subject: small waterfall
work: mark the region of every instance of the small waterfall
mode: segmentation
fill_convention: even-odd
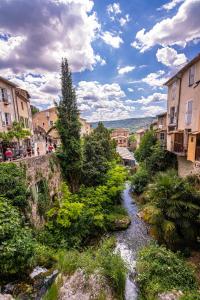
[[[126,280],[125,296],[125,300],[136,300],[138,293],[138,289],[134,279],[136,270],[136,256],[139,249],[147,244],[150,240],[146,224],[138,217],[138,210],[137,206],[133,201],[130,191],[130,185],[126,183],[126,187],[124,191],[122,196],[123,206],[126,208],[131,219],[131,225],[125,231],[121,231],[116,233],[117,243],[115,251],[120,253],[121,256],[127,265],[128,267],[128,272]]]

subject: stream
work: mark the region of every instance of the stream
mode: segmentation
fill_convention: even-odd
[[[150,240],[150,238],[148,234],[147,225],[138,217],[137,212],[138,214],[138,209],[137,205],[131,195],[130,189],[130,185],[127,183],[122,195],[122,204],[126,209],[131,219],[131,224],[126,230],[122,231],[116,233],[117,243],[116,249],[120,254],[122,258],[126,263],[128,267],[128,272],[126,280],[125,296],[125,300],[136,300],[138,293],[138,289],[136,284],[134,280],[136,269],[136,256],[139,249],[144,246],[147,245]]]

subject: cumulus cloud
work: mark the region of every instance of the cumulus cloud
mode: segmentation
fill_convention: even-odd
[[[77,97],[78,101],[78,105],[81,110],[82,107],[82,112],[90,121],[107,120],[121,119],[126,118],[131,116],[135,109],[136,108],[129,103],[126,103],[126,95],[121,88],[119,84],[115,83],[109,84],[101,84],[96,81],[89,82],[85,81],[80,81],[76,89]]]
[[[126,16],[120,18],[119,21],[119,22],[122,27],[126,25],[130,20],[130,18],[129,14],[124,15]]]
[[[7,35],[7,39],[0,37],[0,54],[0,69],[9,68],[16,72],[22,72],[26,70],[49,71],[55,71],[59,66],[62,57],[67,57],[73,71],[82,71],[86,69],[91,69],[98,62],[102,63],[98,56],[94,51],[92,47],[92,43],[96,37],[100,29],[100,25],[96,15],[92,10],[94,4],[92,0],[42,0],[36,0],[32,1],[22,0],[14,1],[0,0],[0,33]]]
[[[131,81],[128,83],[139,84],[144,83],[154,88],[162,88],[163,84],[167,81],[168,77],[166,77],[165,72],[162,70],[158,70],[160,71],[150,73],[145,77],[139,80]],[[142,90],[144,88],[140,87],[142,88],[139,87],[138,89]]]
[[[135,66],[127,66],[123,67],[120,67],[122,68],[118,67],[118,74],[122,75],[126,73],[128,73],[134,70],[135,68]]]
[[[128,88],[129,93],[130,92],[134,92],[134,89],[132,88]]]
[[[158,48],[156,55],[158,62],[160,62],[165,65],[171,67],[177,67],[182,65],[186,63],[187,61],[187,57],[182,53],[183,54],[178,54],[176,50],[170,47],[164,47],[159,49]]]
[[[112,3],[114,4],[109,4],[107,7],[107,11],[110,16],[114,15],[121,14],[121,10],[120,5],[119,3]]]
[[[162,113],[166,111],[166,109],[167,108],[156,105],[153,105],[149,106],[145,106],[141,107],[141,111],[142,111],[144,116],[156,116],[158,114]]]
[[[122,38],[118,35],[112,33],[108,31],[102,33],[101,37],[105,43],[113,47],[114,48],[119,48],[120,46],[123,42]]]
[[[151,103],[157,103],[166,102],[167,98],[167,94],[159,93],[155,93],[146,97],[143,97],[143,96],[139,99],[138,100],[134,100],[134,103],[140,104],[147,105]]]
[[[171,18],[167,18],[155,24],[151,30],[147,31],[144,28],[137,32],[135,41],[131,45],[142,52],[144,52],[152,47],[157,44],[164,46],[179,45],[183,46],[183,47],[187,45],[187,43],[199,38],[200,38],[200,0],[185,0],[178,10],[176,14]]]
[[[174,8],[180,3],[184,1],[185,0],[173,0],[165,4],[160,8],[159,9],[159,10],[163,9],[168,11],[173,9]]]

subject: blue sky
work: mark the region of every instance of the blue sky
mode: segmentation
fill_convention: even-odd
[[[166,109],[167,89],[162,85],[167,79],[186,63],[200,52],[200,0],[168,0],[164,1],[130,0],[113,1],[107,0],[33,0],[0,0],[0,74],[16,83],[30,92],[32,103],[42,109],[51,107],[60,94],[60,62],[62,57],[67,57],[73,74],[73,80],[76,88],[78,105],[82,115],[90,121],[122,119],[132,117],[154,116]]]

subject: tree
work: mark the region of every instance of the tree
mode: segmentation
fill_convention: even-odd
[[[157,140],[156,139],[155,134],[152,130],[148,130],[144,135],[141,141],[139,148],[135,151],[134,155],[138,162],[142,162],[146,160],[152,153],[152,146],[154,146],[155,145]]]
[[[108,129],[106,129],[102,123],[99,123],[97,128],[93,131],[91,135],[85,137],[84,141],[83,152],[83,183],[89,186],[94,186],[103,183],[105,179],[105,175],[109,167],[109,162],[113,160],[115,156],[115,148],[113,142],[110,137],[110,133]]]
[[[56,126],[60,137],[62,146],[60,151],[58,155],[60,159],[64,177],[68,182],[70,186],[71,191],[74,192],[79,189],[79,183],[82,165],[81,141],[80,137],[80,133],[81,125],[79,121],[79,115],[76,98],[75,91],[72,84],[72,78],[71,73],[69,69],[67,59],[63,59],[61,66],[61,73],[62,97],[60,101],[57,105],[58,118]]]
[[[197,242],[197,237],[199,236],[200,206],[200,195],[185,179],[179,178],[174,170],[170,170],[164,173],[158,173],[152,184],[149,185],[145,196],[147,203],[143,210],[143,216],[146,221],[152,225],[152,234],[157,238],[160,243],[165,243],[169,248],[175,249],[178,247],[183,247],[186,245],[190,245]]]
[[[22,140],[28,138],[31,134],[29,130],[25,129],[24,128],[22,124],[17,122],[13,122],[12,129],[7,132],[1,132],[0,135],[0,139],[5,143],[11,142],[15,137],[19,143],[21,139]]]
[[[31,112],[33,117],[37,112],[39,112],[39,109],[33,105],[31,105]]]

